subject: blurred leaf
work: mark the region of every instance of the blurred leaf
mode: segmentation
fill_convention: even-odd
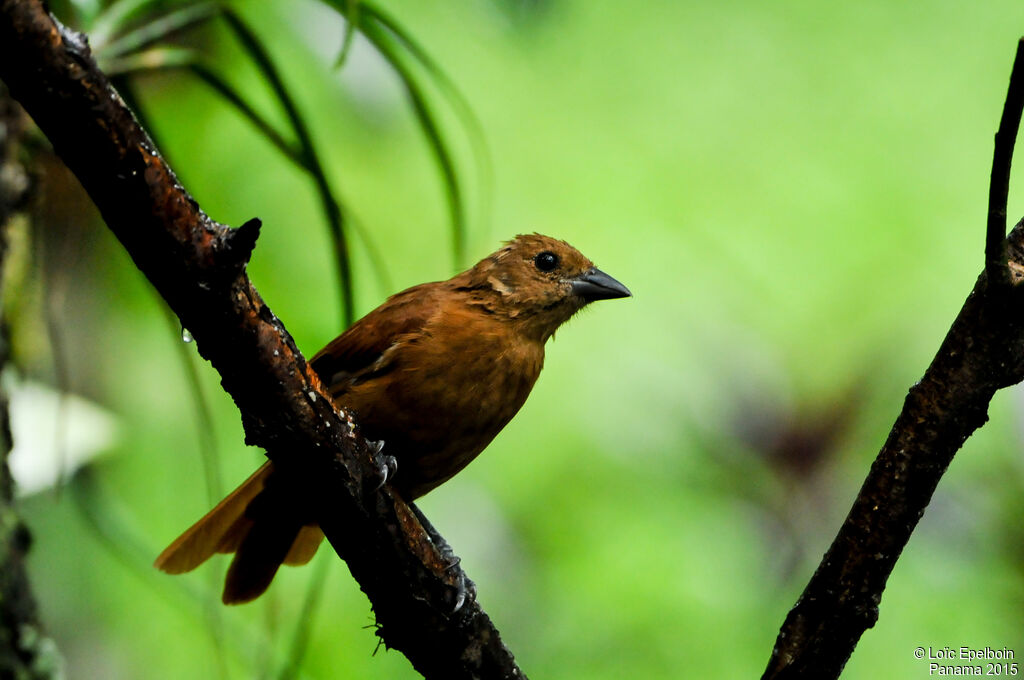
[[[345,63],[353,45],[357,26],[359,22],[360,0],[347,0],[347,9],[342,12],[346,18],[346,26],[342,41],[342,45],[335,62],[335,68],[341,68]]]
[[[103,46],[99,51],[112,74],[137,73],[152,69],[187,68],[250,121],[270,143],[313,178],[334,247],[342,298],[342,313],[345,327],[354,322],[354,299],[345,209],[330,184],[308,126],[269,54],[258,37],[233,10],[208,2],[191,5],[154,18],[114,39],[116,33],[156,4],[150,0],[124,0],[109,7],[97,21]],[[337,63],[343,63],[352,45],[355,30],[362,30],[396,72],[409,96],[413,111],[440,171],[451,222],[453,254],[458,267],[464,264],[466,221],[465,192],[450,143],[446,139],[439,120],[420,81],[405,60],[411,56],[444,95],[466,129],[478,168],[484,176],[489,169],[482,130],[467,102],[444,71],[400,23],[379,8],[356,0],[328,0],[328,4],[347,17],[346,31]],[[215,71],[199,62],[195,53],[186,49],[151,46],[177,32],[199,25],[218,15],[222,17],[281,105],[297,142],[289,142],[237,89]],[[373,267],[381,279],[387,278],[383,264],[369,238],[361,234]],[[481,180],[481,210],[486,212],[489,178]]]
[[[344,326],[350,326],[354,320],[354,297],[351,270],[351,262],[345,233],[344,214],[342,207],[327,179],[304,118],[299,112],[289,91],[285,85],[263,44],[234,11],[226,9],[222,15],[244,49],[267,81],[286,114],[297,139],[304,165],[314,179],[335,249],[335,258],[339,275],[343,305]]]
[[[363,13],[383,25],[427,72],[431,80],[440,90],[446,98],[465,129],[474,157],[477,169],[480,174],[481,213],[486,216],[489,212],[491,177],[491,169],[490,160],[482,127],[472,108],[452,80],[425,48],[395,19],[383,9],[373,3],[363,3]],[[458,241],[460,237],[457,233],[455,237]]]
[[[196,354],[188,342],[173,342],[176,348],[187,379],[189,391],[192,397],[191,403],[195,417],[195,427],[198,437],[198,451],[203,472],[203,478],[206,485],[208,503],[212,506],[219,502],[225,492],[219,465],[219,451],[214,436],[215,428],[211,412],[211,405],[204,392],[196,360]],[[176,314],[161,300],[161,306],[172,333],[180,331],[184,339],[187,329],[182,328]]]
[[[189,66],[195,62],[196,54],[192,49],[173,47],[154,47],[142,51],[103,61],[103,68],[108,75],[113,76],[171,68],[179,68]]]
[[[488,155],[486,149],[486,139],[479,121],[468,102],[453,81],[428,52],[401,24],[385,11],[376,5],[362,2],[363,13],[377,21],[391,33],[428,73],[431,79],[447,98],[466,129],[480,168],[484,169],[489,168]]]
[[[86,27],[89,32],[90,40],[94,46],[104,45],[110,42],[114,35],[123,30],[133,20],[159,5],[159,0],[117,0],[93,17],[86,19]],[[75,4],[79,4],[78,0]]]
[[[191,28],[208,20],[220,12],[220,8],[212,3],[205,2],[186,7],[155,18],[121,35],[117,38],[102,43],[98,51],[104,58],[112,58],[139,51],[169,37],[173,34]]]
[[[200,63],[190,63],[186,64],[193,74],[217,92],[225,101],[233,106],[257,128],[259,132],[290,160],[304,170],[308,170],[305,157],[296,149],[294,145],[283,138],[268,120],[261,115],[256,109],[243,99],[236,89],[212,70]]]
[[[431,109],[424,92],[390,39],[371,22],[363,24],[362,31],[386,58],[400,77],[413,106],[413,110],[441,171],[451,220],[454,256],[457,266],[462,266],[464,250],[464,237],[466,229],[461,183],[451,152],[442,134],[436,117]]]
[[[451,148],[443,132],[437,116],[432,110],[425,90],[405,60],[407,56],[424,69],[429,79],[446,98],[465,129],[480,173],[482,213],[486,214],[489,201],[490,167],[482,129],[470,106],[449,76],[402,24],[376,4],[362,0],[354,2],[347,0],[322,0],[347,17],[345,42],[349,43],[351,30],[356,27],[369,39],[398,75],[408,95],[418,122],[441,172],[451,222],[453,252],[457,267],[464,266],[465,237],[467,230],[464,190]]]
[[[108,450],[119,436],[119,424],[114,416],[100,405],[74,394],[58,392],[47,385],[31,381],[11,381],[7,384],[10,397],[10,417],[14,446],[9,457],[9,464],[20,494],[31,494],[59,486],[63,478]]]

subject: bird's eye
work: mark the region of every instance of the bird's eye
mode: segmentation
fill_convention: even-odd
[[[534,261],[536,268],[543,272],[549,272],[553,270],[559,265],[559,257],[553,253],[548,251],[544,251],[535,256]]]

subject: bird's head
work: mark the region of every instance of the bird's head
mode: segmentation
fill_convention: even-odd
[[[524,330],[544,341],[563,323],[586,304],[598,300],[632,296],[630,291],[622,284],[595,267],[593,263],[575,248],[564,241],[539,234],[519,235],[465,273],[471,288],[491,293],[480,299],[493,313],[505,315],[520,322]]]

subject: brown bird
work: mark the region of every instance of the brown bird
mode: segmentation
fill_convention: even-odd
[[[526,400],[542,368],[545,343],[559,327],[590,301],[631,296],[630,291],[565,242],[535,233],[519,236],[468,270],[448,280],[415,286],[395,295],[353,325],[313,357],[311,364],[338,406],[350,410],[366,439],[383,441],[385,452],[396,460],[398,470],[388,481],[407,502],[416,499],[452,477],[476,457],[514,416]],[[295,488],[267,462],[157,557],[155,565],[169,574],[190,571],[216,552],[235,553],[226,578],[222,601],[230,605],[258,598],[270,584],[280,564],[303,565],[311,559],[324,536]]]

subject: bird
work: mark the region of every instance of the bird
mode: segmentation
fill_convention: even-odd
[[[380,445],[396,468],[386,480],[406,502],[413,502],[455,475],[480,454],[522,407],[542,371],[545,344],[562,324],[590,302],[632,296],[628,288],[601,270],[568,242],[536,233],[518,235],[471,268],[447,280],[413,286],[388,298],[319,351],[309,362],[336,406],[351,413],[363,437]],[[235,553],[226,575],[222,601],[226,604],[248,603],[266,591],[281,564],[302,565],[312,558],[324,537],[294,480],[285,477],[268,461],[164,550],[154,562],[158,569],[173,574],[191,571],[216,553]]]

